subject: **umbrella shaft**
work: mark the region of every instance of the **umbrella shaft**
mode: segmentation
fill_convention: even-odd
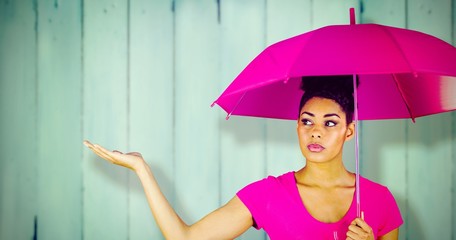
[[[355,134],[355,171],[356,171],[355,175],[356,181],[355,179],[356,184],[355,185],[357,209],[357,217],[361,217],[361,213],[360,194],[360,183],[359,178],[360,174],[359,163],[359,140],[358,136],[359,134],[358,113],[358,105],[357,84],[357,79],[356,74],[353,74],[353,85],[354,93],[353,91],[354,99],[354,112]]]

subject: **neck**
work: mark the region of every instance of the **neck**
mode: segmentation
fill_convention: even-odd
[[[325,187],[350,186],[354,186],[354,178],[353,174],[347,171],[343,164],[341,160],[336,162],[319,163],[311,162],[307,162],[306,166],[297,172],[296,172],[295,176],[298,183],[312,186]]]

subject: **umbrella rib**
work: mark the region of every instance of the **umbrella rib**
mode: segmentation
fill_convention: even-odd
[[[288,78],[289,77],[299,77],[297,76],[290,76],[290,73],[294,72],[295,66],[296,65],[298,61],[294,61],[294,63],[288,68],[286,72]],[[307,49],[303,48],[300,49],[298,54],[296,55],[296,59],[299,59],[299,55],[300,56],[305,53]],[[310,37],[309,38],[306,42],[310,42],[313,37],[314,39],[314,31],[310,31],[312,32],[309,32]],[[302,45],[304,46],[304,44]]]
[[[407,64],[409,67],[411,72],[415,74],[414,68],[413,68],[411,64],[400,45],[399,44],[396,39],[393,35],[389,30],[389,29],[384,27],[380,27],[390,38],[398,50],[401,54],[404,60]]]
[[[232,114],[236,109],[244,97],[248,91],[247,89],[239,99],[236,104],[230,112],[226,117],[226,120],[228,120]]]
[[[409,104],[405,96],[403,91],[402,90],[398,81],[396,74],[392,74],[397,88],[399,90],[401,97],[403,100],[405,104],[409,114],[413,122],[414,123],[415,123],[415,119],[414,114],[413,114]]]

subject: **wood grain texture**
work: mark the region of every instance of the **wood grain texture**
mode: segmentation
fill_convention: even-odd
[[[217,3],[213,1],[185,1],[175,1],[175,76],[174,101],[175,105],[174,116],[175,160],[174,170],[175,198],[174,205],[177,211],[188,224],[193,223],[220,206],[219,194],[220,182],[219,176],[220,164],[218,160],[219,152],[219,130],[217,117],[210,105],[215,96],[219,77],[218,73],[219,43],[217,16]]]
[[[37,169],[38,173],[38,196],[37,200],[39,221],[38,228],[38,239],[63,239],[69,236],[76,238],[81,238],[82,230],[82,194],[80,190],[82,186],[81,175],[82,140],[81,111],[82,107],[81,36],[81,1],[75,1],[59,4],[52,0],[38,2],[38,56],[37,60],[38,74],[38,161]]]
[[[0,131],[0,150],[1,154],[0,163],[0,239],[31,239],[35,234],[34,222],[37,215],[37,180],[38,176],[37,167],[38,162],[37,155],[37,100],[36,33],[37,15],[35,6],[32,1],[0,1]]]
[[[83,49],[83,68],[84,72],[83,76],[84,82],[83,111],[84,130],[83,137],[111,149],[125,150],[128,144],[127,138],[128,118],[128,81],[127,68],[128,64],[127,27],[127,3],[123,1],[107,0],[84,2]],[[83,161],[83,239],[126,239],[128,235],[128,170],[109,164],[85,149]]]
[[[208,107],[246,65],[267,46],[279,40],[330,24],[349,24],[349,6],[357,9],[357,22],[382,24],[419,30],[436,36],[454,44],[456,33],[455,0],[382,1],[294,0],[215,1],[167,0],[154,1],[138,0],[67,1],[53,0],[18,1],[0,0],[0,153],[0,239],[30,239],[34,237],[52,239],[164,239],[153,219],[137,177],[128,170],[106,163],[81,146],[82,139],[88,139],[112,149],[141,152],[151,166],[163,191],[177,211],[188,223],[192,223],[226,202],[244,186],[269,175],[278,175],[302,167],[303,162],[296,135],[295,122],[234,117],[227,121],[221,109]],[[456,239],[456,197],[456,112],[416,119],[416,125],[407,120],[361,122],[361,171],[363,175],[388,187],[396,197],[405,220],[399,239]],[[352,141],[345,146],[344,158],[349,169],[354,171],[354,150]],[[267,239],[265,232],[252,229],[238,239]]]
[[[159,1],[135,0],[130,2],[130,21],[129,25],[130,33],[130,52],[129,59],[130,93],[129,119],[130,123],[129,140],[129,147],[131,151],[137,151],[141,152],[151,168],[163,192],[170,202],[174,203],[174,166],[173,105],[173,93],[174,85],[173,76],[174,48],[173,41],[174,37],[172,1]],[[129,173],[129,224],[130,228],[129,239],[163,239],[162,235],[152,216],[140,182],[135,174]]]

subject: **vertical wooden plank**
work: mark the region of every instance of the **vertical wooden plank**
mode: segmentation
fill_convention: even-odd
[[[426,117],[418,120],[416,124],[409,127],[408,142],[408,154],[409,158],[408,165],[408,201],[407,220],[409,221],[407,232],[410,239],[429,239],[433,236],[438,236],[442,239],[450,239],[452,230],[451,221],[451,214],[448,209],[452,209],[451,202],[451,162],[451,141],[448,129],[450,119],[449,112],[440,116],[436,116]]]
[[[176,210],[186,222],[192,223],[219,207],[219,177],[220,165],[218,160],[219,150],[219,135],[217,114],[209,106],[216,96],[219,63],[218,62],[219,54],[217,12],[217,2],[212,0],[198,1],[183,0],[175,2],[175,104],[174,120],[175,154],[175,203]]]
[[[356,22],[358,23],[360,19],[359,17],[360,7],[360,2],[357,0],[340,1],[336,0],[326,0],[324,1],[313,1],[312,18],[312,25],[313,29],[319,28],[327,25],[342,24],[350,24],[349,8],[354,7],[356,11]]]
[[[127,62],[128,56],[127,47],[127,1],[105,0],[103,1],[84,1],[83,38],[83,97],[84,104],[83,121],[84,137],[112,149],[124,150],[127,146],[127,119],[128,111],[127,107],[128,95]],[[126,239],[128,235],[128,194],[128,170],[110,164],[100,159],[89,151],[84,151],[83,166],[83,239]]]
[[[373,23],[397,27],[406,28],[406,0],[391,0],[375,1],[363,0],[361,5],[362,9],[361,14],[359,18],[361,23]]]
[[[130,99],[130,146],[133,151],[140,151],[151,167],[162,190],[169,201],[173,202],[174,183],[173,154],[173,42],[173,16],[171,0],[163,1],[132,0],[130,8]],[[151,214],[141,185],[136,176],[133,172],[130,176],[129,210],[130,228],[129,239],[162,239],[163,237]]]
[[[296,121],[289,121],[269,120],[266,120],[267,131],[266,142],[267,175],[277,176],[287,172],[300,169],[305,163],[304,159],[299,148],[298,140],[296,130]],[[266,21],[267,25],[267,45],[270,45],[281,40],[312,30],[311,26],[312,6],[311,1],[291,0],[284,1],[274,0],[269,0],[267,3],[267,17]],[[296,112],[298,116],[298,108]]]
[[[0,151],[2,155],[0,162],[0,239],[30,239],[35,235],[34,224],[37,212],[36,196],[37,164],[36,97],[36,14],[36,9],[33,1],[0,1],[0,110],[1,114],[0,123]]]
[[[221,193],[222,202],[226,202],[236,194],[236,192],[249,183],[255,181],[262,179],[266,176],[266,154],[265,136],[266,125],[264,119],[243,117],[233,117],[226,122],[222,116],[220,119],[221,139],[222,182]],[[222,66],[221,73],[222,84],[221,91],[246,67],[249,62],[265,48],[266,42],[265,35],[266,37],[266,6],[264,0],[257,0],[253,1],[221,1],[221,25],[222,29],[221,36]],[[252,228],[238,239],[262,239],[266,236],[263,231],[257,231]]]
[[[408,10],[408,28],[413,30],[422,31],[437,37],[449,43],[452,43],[452,0],[442,0],[438,1],[426,0],[416,0],[407,4]],[[432,25],[437,24],[439,25]]]
[[[81,15],[81,1],[76,1],[61,3],[50,0],[38,2],[38,5],[38,109],[38,175],[38,214],[39,218],[38,233],[38,239],[44,239],[57,238],[62,239],[71,236],[77,239],[81,238],[82,226],[81,159],[82,142],[81,129]],[[65,55],[65,62],[61,57]]]
[[[398,204],[404,219],[404,224],[400,230],[400,239],[406,239],[408,219],[406,218],[407,214],[407,131],[407,123],[411,120],[387,120],[383,121],[365,121],[361,122],[360,133],[360,151],[361,175],[388,187],[393,194]],[[363,23],[374,23],[404,28],[406,27],[406,19],[405,0],[399,1],[392,0],[390,1],[363,1],[363,10],[361,14],[361,19]]]
[[[451,139],[452,135],[448,128],[451,121],[451,113],[447,113],[418,119],[415,125],[409,124],[408,143],[408,153],[409,157],[408,166],[408,192],[409,204],[408,215],[410,239],[433,239],[436,235],[440,239],[450,239],[452,234],[451,217],[451,180]],[[416,1],[408,3],[408,27],[431,34],[451,43],[451,30],[451,0],[445,1]]]

